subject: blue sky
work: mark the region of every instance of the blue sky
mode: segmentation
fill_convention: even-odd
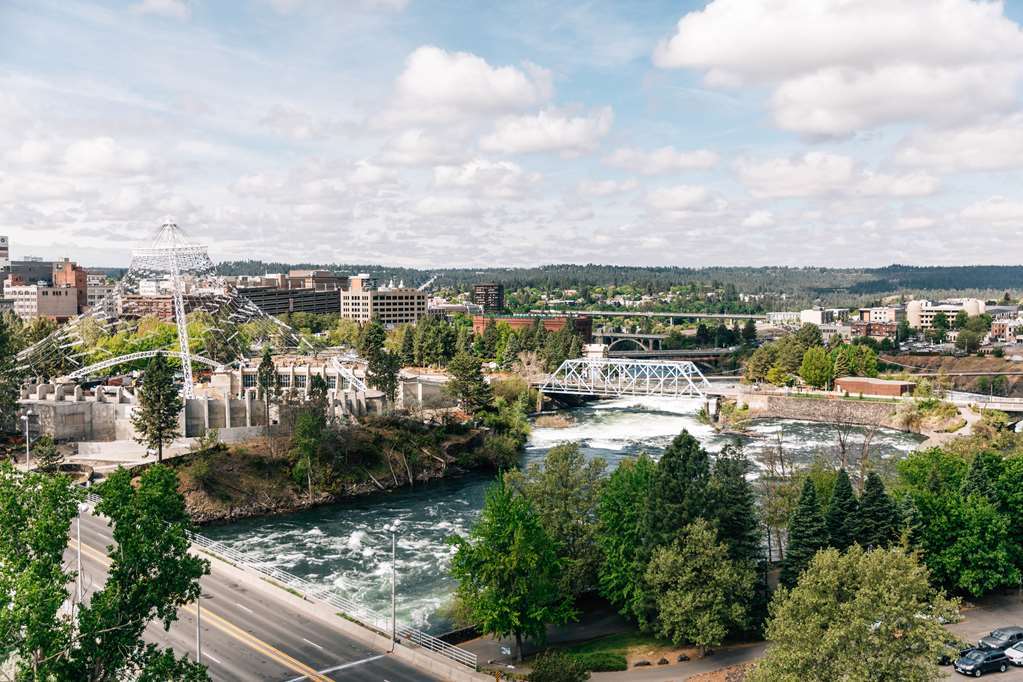
[[[1019,96],[1023,65],[1023,3],[952,0],[719,0],[711,2],[469,2],[405,0],[137,0],[117,3],[41,0],[0,2],[0,234],[9,234],[15,255],[70,256],[89,264],[120,264],[169,216],[221,258],[390,263],[429,267],[584,262],[662,265],[839,265],[1019,263],[1016,246],[1023,230],[1023,113]]]

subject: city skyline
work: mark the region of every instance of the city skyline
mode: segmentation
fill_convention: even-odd
[[[821,2],[726,0],[641,5],[509,3],[496,8],[399,0],[355,0],[344,4],[277,0],[230,7],[199,1],[145,0],[104,4],[14,1],[0,10],[4,46],[0,56],[0,234],[10,235],[14,255],[65,256],[92,265],[126,265],[130,245],[144,245],[168,213],[218,259],[254,258],[287,262],[377,263],[419,267],[527,265],[591,261],[627,265],[799,265],[858,266],[1019,262],[1010,240],[1021,237],[1023,202],[1015,193],[1022,164],[1023,3],[918,0]]]

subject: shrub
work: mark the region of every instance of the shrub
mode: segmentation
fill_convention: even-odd
[[[590,674],[576,658],[567,654],[557,651],[548,651],[538,655],[533,662],[532,671],[529,676],[530,682],[584,682],[590,678]]]
[[[587,653],[583,653],[571,654],[587,671],[596,672],[622,671],[627,670],[628,666],[627,660],[625,656],[619,653],[607,652],[591,652]]]

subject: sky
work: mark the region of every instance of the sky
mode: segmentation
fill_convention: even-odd
[[[402,0],[137,0],[96,4],[72,0],[0,0],[0,233],[11,237],[12,256],[68,257],[88,265],[125,265],[169,218],[218,259],[447,267],[529,266],[539,264],[873,266],[892,264],[1018,264],[1023,226],[1023,0],[747,0],[606,2]]]

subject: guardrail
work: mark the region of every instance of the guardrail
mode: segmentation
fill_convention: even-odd
[[[265,562],[230,547],[222,543],[190,531],[188,535],[191,542],[206,552],[228,562],[258,573],[300,594],[303,598],[327,604],[338,609],[346,617],[389,638],[391,634],[391,619],[331,589],[316,585],[304,579],[269,565]],[[395,632],[400,642],[429,650],[472,669],[477,670],[477,655],[472,653],[398,621],[395,625]],[[86,501],[93,505],[101,500],[96,494],[86,494]]]

